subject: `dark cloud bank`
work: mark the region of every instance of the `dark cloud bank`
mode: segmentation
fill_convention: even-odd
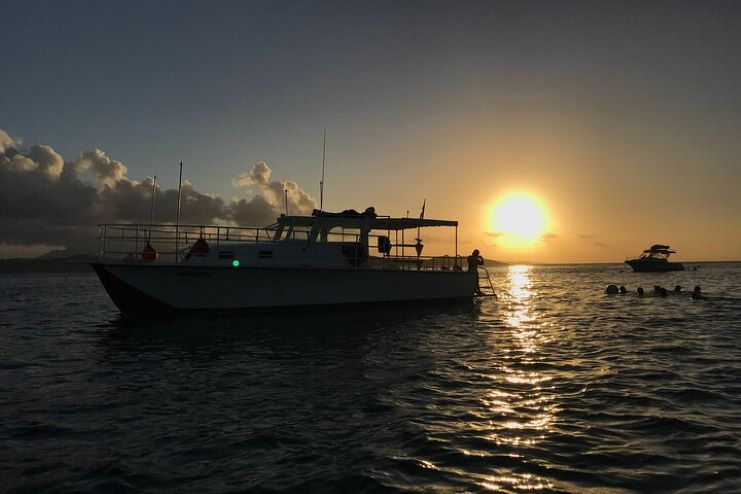
[[[99,149],[88,150],[72,161],[66,161],[50,146],[37,144],[21,151],[21,142],[0,128],[0,253],[23,251],[22,246],[62,246],[73,252],[93,252],[96,247],[96,224],[119,222],[145,222],[149,221],[152,178],[139,181],[130,178],[125,164],[108,156]],[[309,214],[317,202],[294,182],[270,181],[271,169],[264,161],[253,165],[250,172],[240,174],[232,180],[233,186],[255,188],[256,194],[251,198],[226,201],[221,196],[201,192],[188,182],[182,184],[181,222],[193,224],[223,223],[260,226],[272,223],[284,209],[284,190],[288,190],[289,207],[292,214]],[[177,190],[157,188],[156,217],[163,223],[175,218]]]

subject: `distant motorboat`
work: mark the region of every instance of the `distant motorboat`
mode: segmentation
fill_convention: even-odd
[[[638,258],[625,260],[625,263],[631,266],[635,272],[656,272],[681,271],[685,269],[681,262],[670,262],[668,259],[670,255],[676,253],[667,245],[655,244],[648,249],[644,250]]]

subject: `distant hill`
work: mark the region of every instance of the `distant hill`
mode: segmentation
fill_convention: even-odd
[[[94,256],[83,254],[75,254],[71,255],[66,251],[53,251],[36,258],[28,258],[0,259],[0,273],[33,273],[74,272],[85,272],[92,271],[91,262],[95,262],[99,259]],[[59,255],[64,252],[68,253],[66,257]]]
[[[491,259],[486,259],[485,257],[484,262],[484,266],[494,267],[497,266],[505,266],[510,264],[508,263],[499,261]]]
[[[68,262],[74,262],[79,261],[86,262],[90,260],[97,260],[97,253],[89,251],[87,252],[73,252],[67,249],[63,249],[59,250],[53,250],[32,259],[39,260],[54,260]]]

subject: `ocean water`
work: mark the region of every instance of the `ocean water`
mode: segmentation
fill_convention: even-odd
[[[621,265],[504,267],[491,270],[500,300],[486,299],[462,305],[231,317],[185,317],[165,320],[123,321],[93,274],[3,275],[0,279],[0,490],[8,492],[579,492],[596,493],[661,492],[741,492],[741,263],[707,263],[695,271],[666,274],[634,274]],[[686,294],[664,297],[603,294],[608,282],[637,287],[701,285],[708,298],[694,301]]]

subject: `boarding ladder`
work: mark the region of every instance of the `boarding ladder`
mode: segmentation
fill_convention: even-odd
[[[477,272],[478,278],[478,289],[475,297],[492,297],[497,298],[491,279],[491,276],[487,268],[482,266],[478,266]]]

